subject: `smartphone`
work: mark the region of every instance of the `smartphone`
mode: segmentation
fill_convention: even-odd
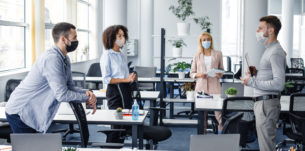
[[[254,76],[254,67],[253,66],[249,66],[248,59],[249,61],[248,57],[248,53],[245,54],[245,59],[247,66],[249,69],[251,77]]]

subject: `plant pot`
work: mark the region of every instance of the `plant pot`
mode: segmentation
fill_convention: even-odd
[[[115,112],[115,118],[117,119],[121,119],[119,120],[123,119],[123,112]]]
[[[172,57],[181,57],[182,55],[182,48],[180,47],[181,48],[173,47],[172,50]]]
[[[184,79],[185,77],[185,73],[183,72],[178,72],[178,78],[180,79]]]
[[[237,95],[227,95],[228,99],[230,97],[235,97]]]
[[[184,36],[189,35],[190,31],[190,23],[179,22],[178,24],[177,22],[177,35],[180,36]]]
[[[187,101],[191,101],[195,99],[194,96],[194,91],[187,91],[186,94],[187,97]]]

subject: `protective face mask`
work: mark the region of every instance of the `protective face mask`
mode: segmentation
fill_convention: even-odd
[[[265,43],[268,39],[268,37],[264,37],[264,32],[256,32],[256,37],[258,42],[260,42]]]
[[[66,43],[66,48],[67,52],[74,52],[72,51],[76,50],[77,46],[78,48],[78,43],[80,42],[76,41],[71,41],[71,45],[67,45]]]
[[[115,44],[121,48],[123,47],[125,43],[125,39],[124,38],[120,40],[116,40],[115,43]]]
[[[201,44],[203,45],[201,46],[205,48],[203,49],[209,49],[211,44],[211,41],[203,41]]]

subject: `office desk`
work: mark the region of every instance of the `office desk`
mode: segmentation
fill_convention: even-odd
[[[199,134],[203,134],[203,128],[205,120],[204,113],[206,111],[221,111],[223,106],[223,101],[224,99],[219,96],[221,95],[213,95],[213,98],[195,98],[195,110],[199,111],[198,112],[198,118],[197,133]],[[281,104],[281,112],[288,112],[289,110],[290,96],[281,96],[280,102]],[[238,111],[252,112],[253,111],[253,107],[248,107]]]
[[[144,100],[149,100],[150,102],[150,107],[155,107],[156,105],[156,101],[159,97],[160,92],[158,91],[140,91],[141,99]],[[105,99],[106,97],[106,92],[102,92],[99,90],[93,90],[93,93],[97,96],[95,97]],[[154,124],[153,123],[154,115],[154,110],[150,109],[150,125]]]
[[[129,116],[124,116],[124,119],[120,120],[115,118],[114,112],[115,114],[116,110],[97,110],[95,114],[93,115],[91,114],[92,110],[93,109],[88,109],[85,111],[91,111],[87,116],[86,115],[88,124],[96,124],[117,125],[131,125],[132,127],[132,146],[133,148],[139,146],[140,149],[144,148],[143,147],[143,124],[148,112],[144,110],[144,115],[140,115],[138,120],[134,120],[130,119],[133,117]],[[74,123],[72,124],[77,124],[77,121],[74,114],[56,114],[56,115],[53,120],[53,122],[67,124]],[[5,111],[5,107],[0,107],[0,121],[8,121],[6,120]],[[139,136],[139,144],[138,146],[137,140],[137,136]]]
[[[93,148],[78,148],[77,151],[132,151],[134,150],[129,148],[115,149],[109,149]],[[0,145],[0,150],[3,151],[12,151],[12,146],[10,145]],[[151,150],[145,150],[148,151],[153,151]],[[63,149],[67,147],[62,147]],[[136,150],[139,151],[143,151],[141,150]]]

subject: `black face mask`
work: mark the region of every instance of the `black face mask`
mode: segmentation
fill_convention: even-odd
[[[66,48],[67,52],[73,52],[75,49],[76,51],[76,49],[78,46],[78,41],[71,41],[71,45],[70,46],[66,44]]]

